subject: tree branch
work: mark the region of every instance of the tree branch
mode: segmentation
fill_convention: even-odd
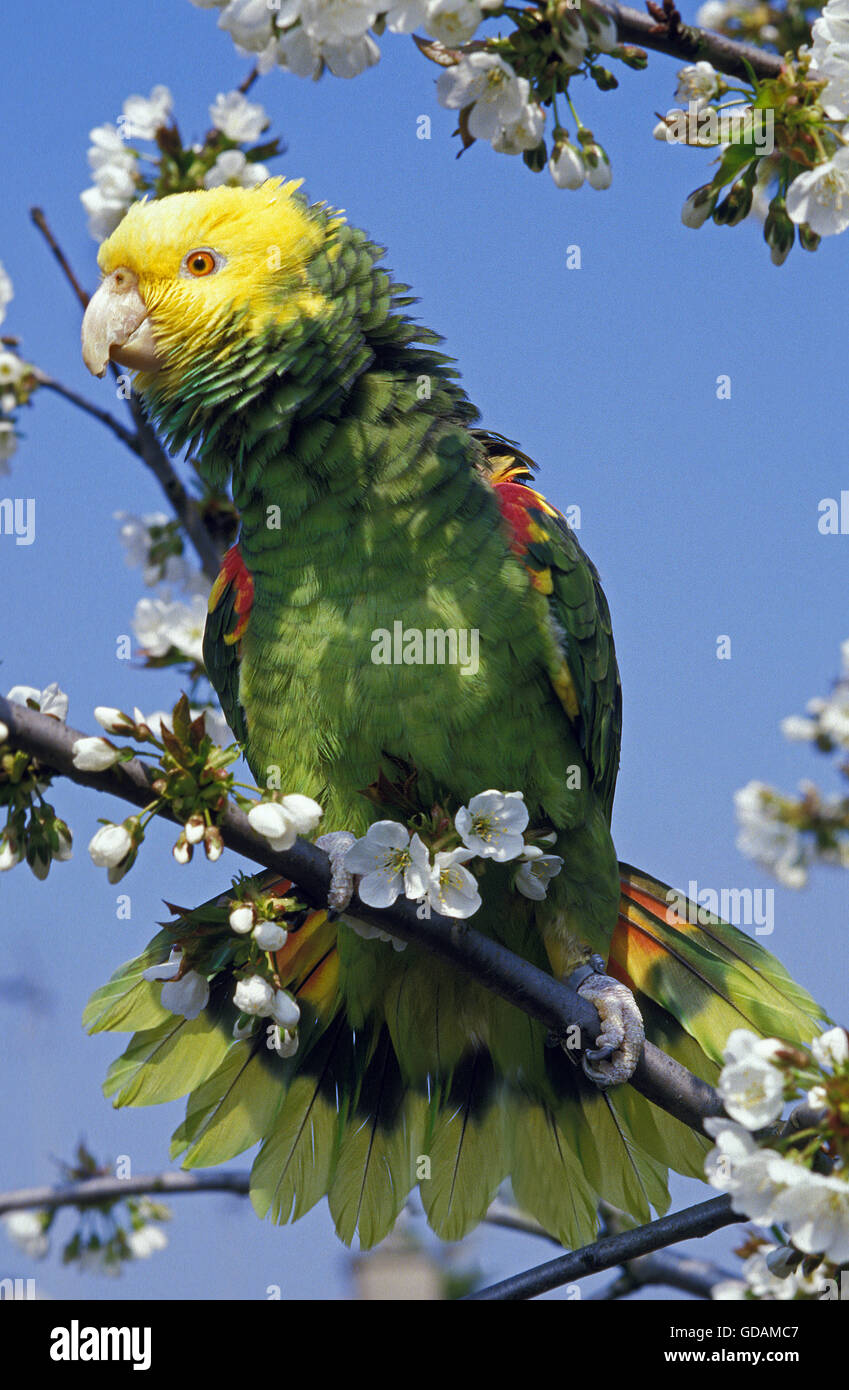
[[[78,408],[92,416],[111,430],[124,445],[136,453],[140,453],[138,436],[129,430],[107,411],[100,408],[54,379],[37,367],[33,367],[33,372],[39,387],[52,391]]]
[[[467,925],[435,913],[423,922],[411,900],[400,899],[386,911],[369,907],[355,896],[349,915],[419,945],[455,965],[547,1027],[554,1035],[562,1037],[576,1027],[588,1045],[597,1038],[601,1026],[595,1008],[574,990]],[[153,800],[150,770],[137,758],[96,773],[80,772],[73,764],[73,743],[84,735],[53,718],[0,698],[0,720],[8,726],[11,746],[25,750],[47,767],[81,785],[144,807]],[[325,906],[330,885],[330,864],[325,852],[300,838],[290,850],[276,853],[251,827],[245,814],[231,802],[217,820],[225,846],[295,882],[307,900],[318,906]],[[715,1090],[648,1042],[630,1082],[643,1096],[700,1133],[704,1117],[725,1113]],[[158,813],[177,825],[181,823],[167,807]]]
[[[222,558],[217,545],[206,525],[196,502],[190,495],[172,466],[136,395],[132,393],[128,403],[136,425],[139,455],[157,479],[184,530],[191,541],[201,563],[202,570],[211,583],[216,582]]]
[[[130,1196],[156,1194],[170,1197],[197,1192],[225,1191],[240,1195],[249,1194],[250,1176],[248,1171],[230,1173],[224,1172],[206,1173],[175,1170],[123,1179],[108,1175],[85,1179],[78,1182],[16,1190],[0,1193],[0,1215],[14,1211],[34,1208],[53,1209],[68,1206],[82,1207],[120,1201]]]
[[[30,210],[30,216],[33,223],[43,236],[66,278],[69,282],[84,311],[86,307],[90,297],[77,278],[66,256],[51,230],[43,209],[33,206]]]
[[[738,1223],[747,1219],[731,1209],[730,1199],[727,1194],[631,1230],[602,1238],[592,1244],[531,1269],[468,1296],[468,1301],[522,1300],[532,1298],[579,1278],[624,1264],[640,1256],[648,1254],[677,1241],[704,1236],[727,1225]]]
[[[484,1221],[489,1224],[521,1233],[540,1237],[562,1249],[562,1243],[533,1218],[509,1203],[496,1198],[488,1208]]]
[[[701,1299],[709,1299],[714,1286],[723,1281],[739,1277],[710,1261],[668,1250],[658,1250],[629,1261],[625,1267],[625,1273],[634,1290],[649,1285],[662,1285],[681,1290]]]
[[[710,31],[674,23],[670,26],[659,25],[652,17],[627,6],[600,2],[596,6],[616,21],[620,42],[632,43],[678,58],[689,64],[704,60],[726,75],[750,81],[749,66],[757,77],[764,79],[777,77],[783,65],[783,59],[752,44],[740,42]]]
[[[108,1174],[73,1182],[0,1192],[0,1217],[12,1212],[31,1209],[54,1210],[69,1206],[80,1208],[122,1201],[129,1197],[149,1195],[168,1197],[218,1192],[247,1197],[250,1191],[250,1172],[165,1171],[123,1178]],[[707,1299],[714,1284],[734,1276],[709,1262],[673,1252],[659,1251],[629,1260],[620,1276],[605,1290],[586,1296],[591,1299],[622,1297],[640,1287],[650,1284],[664,1284]],[[559,1242],[531,1218],[496,1198],[484,1218],[487,1223],[542,1237],[559,1246]]]

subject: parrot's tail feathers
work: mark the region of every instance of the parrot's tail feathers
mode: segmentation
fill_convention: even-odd
[[[173,1137],[172,1152],[188,1168],[217,1165],[258,1144],[250,1192],[256,1212],[277,1222],[295,1220],[326,1196],[340,1238],[369,1249],[390,1231],[416,1185],[430,1225],[443,1240],[458,1241],[483,1218],[500,1184],[509,1176],[517,1202],[565,1245],[573,1247],[594,1239],[600,1199],[644,1222],[668,1208],[667,1167],[698,1177],[709,1142],[626,1086],[601,1093],[561,1048],[546,1048],[542,1026],[436,960],[429,964],[425,990],[411,951],[399,955],[385,942],[364,938],[317,909],[300,915],[274,958],[276,980],[298,1000],[298,1048],[291,1056],[268,1018],[245,1038],[234,1002],[234,977],[250,969],[249,941],[233,936],[228,895],[181,915],[91,998],[84,1018],[89,1030],[135,1031],[125,1052],[110,1068],[105,1089],[116,1105],[148,1105],[187,1095],[186,1115]],[[816,1005],[759,944],[643,873],[623,865],[619,921],[610,950],[610,972],[634,990],[651,1040],[702,1078],[714,1083],[728,1033],[737,1026],[799,1042],[809,1041],[824,1017]],[[160,966],[176,943],[190,955],[197,941],[218,946],[223,967],[211,981],[208,1002],[194,1019],[163,1007],[159,981],[144,978],[150,966]],[[273,875],[256,881],[259,888],[285,897],[291,885]],[[472,1012],[480,1023],[471,1036],[467,1016],[474,989],[482,991]]]
[[[711,1061],[719,1064],[728,1035],[734,1028],[748,1028],[765,1036],[776,1036],[790,1042],[808,1043],[827,1017],[812,998],[758,942],[660,881],[628,865],[620,864],[621,891],[618,922],[610,945],[610,973],[641,995],[652,1001],[693,1038]],[[662,1042],[650,1033],[652,1040],[676,1054],[668,1036]]]

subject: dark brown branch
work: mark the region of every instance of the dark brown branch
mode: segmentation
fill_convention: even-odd
[[[90,297],[78,280],[67,258],[52,232],[42,209],[34,206],[30,211],[31,220],[45,239],[50,249],[63,271],[83,309],[87,307]]]
[[[202,570],[209,580],[214,583],[220,568],[221,556],[216,543],[206,526],[197,504],[187,491],[171,464],[159,441],[155,431],[146,416],[137,395],[133,394],[128,403],[136,425],[139,456],[155,476],[200,559]]]
[[[240,85],[237,90],[246,95],[259,77],[259,69],[255,65]]]
[[[682,60],[688,64],[706,60],[725,75],[749,81],[748,63],[757,78],[775,78],[782,69],[783,58],[751,44],[737,41],[713,32],[683,25],[666,28],[649,15],[626,6],[600,2],[596,6],[616,21],[620,41],[651,49]]]
[[[429,950],[455,965],[562,1037],[577,1026],[582,1040],[591,1044],[601,1029],[595,1008],[580,994],[467,925],[434,912],[428,920],[419,920],[414,902],[400,898],[391,908],[380,911],[365,905],[355,896],[349,915]],[[80,772],[73,764],[73,743],[84,735],[50,717],[0,698],[0,720],[9,727],[11,745],[26,750],[46,766],[82,785],[144,807],[155,799],[150,789],[150,772],[138,758],[97,773]],[[218,819],[223,841],[230,849],[293,880],[309,902],[325,905],[330,884],[330,866],[325,852],[300,838],[289,851],[277,852],[251,828],[246,815],[231,802]],[[663,1109],[700,1133],[704,1117],[725,1113],[716,1091],[647,1041],[630,1084]],[[159,813],[175,823],[180,823],[169,808]]]
[[[721,1196],[626,1232],[603,1237],[594,1243],[505,1280],[468,1296],[471,1301],[509,1301],[529,1299],[585,1276],[621,1265],[681,1240],[704,1236],[727,1225],[738,1223],[747,1219],[732,1210],[729,1196]]]

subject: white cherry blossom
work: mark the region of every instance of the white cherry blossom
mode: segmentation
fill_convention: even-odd
[[[153,88],[148,98],[133,94],[125,100],[119,122],[121,133],[125,139],[153,140],[159,128],[168,124],[173,105],[173,96],[166,86],[160,84]]]
[[[251,52],[257,52],[263,50],[271,39],[275,16],[274,10],[268,5],[267,0],[230,0],[223,9],[218,21],[219,27],[229,32],[238,46]]]
[[[807,223],[820,237],[838,234],[849,228],[849,147],[842,147],[831,159],[797,175],[789,187],[786,202],[788,216],[795,223]]]
[[[516,875],[515,882],[516,889],[527,898],[538,901],[546,899],[548,884],[560,871],[564,861],[561,857],[554,855],[544,855],[540,852],[530,857],[526,849],[525,859]]]
[[[523,832],[528,824],[529,814],[521,792],[504,793],[491,788],[471,798],[468,805],[460,808],[455,817],[455,827],[465,846],[481,857],[493,859],[497,862],[505,862],[517,858],[524,850]]]
[[[476,877],[464,867],[465,863],[474,856],[474,850],[458,849],[439,852],[434,856],[434,866],[431,872],[426,895],[428,903],[437,911],[446,916],[463,919],[473,915],[482,904]]]
[[[208,189],[224,185],[244,187],[252,187],[267,180],[270,176],[267,167],[260,163],[248,161],[244,153],[238,150],[228,150],[220,153],[211,167],[204,176],[204,186]]]
[[[418,900],[425,894],[430,872],[429,852],[417,833],[412,835],[402,824],[384,819],[371,825],[365,835],[351,845],[345,857],[345,867],[348,872],[362,875],[358,889],[361,900],[368,905],[380,908],[389,907],[402,893],[410,898]]]
[[[233,90],[225,94],[219,93],[214,103],[209,106],[209,113],[213,126],[224,134],[227,138],[239,143],[252,143],[258,140],[268,123],[267,113],[261,104],[249,101],[243,92]]]
[[[849,1038],[845,1029],[841,1027],[834,1027],[814,1038],[811,1044],[811,1051],[814,1058],[820,1067],[837,1071],[843,1070],[849,1062]]]
[[[527,79],[517,77],[511,66],[495,54],[479,51],[463,57],[460,62],[444,70],[437,81],[437,93],[440,103],[451,109],[458,109],[474,104],[467,123],[470,133],[476,138],[491,140],[498,137],[502,129],[517,121],[528,103],[529,85]]]
[[[695,103],[697,110],[706,106],[719,90],[719,75],[709,62],[701,61],[695,64],[683,67],[678,74],[679,81],[675,94],[675,100],[684,103]]]

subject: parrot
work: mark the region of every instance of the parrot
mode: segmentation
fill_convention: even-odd
[[[92,997],[84,1018],[89,1029],[134,1033],[104,1087],[117,1106],[188,1099],[170,1151],[188,1168],[219,1164],[259,1144],[250,1176],[256,1214],[285,1224],[326,1199],[339,1238],[367,1250],[389,1234],[415,1188],[435,1234],[457,1242],[483,1219],[500,1185],[509,1180],[516,1203],[567,1247],[594,1239],[603,1201],[640,1223],[669,1207],[668,1170],[703,1179],[708,1140],[627,1085],[646,1037],[706,1082],[717,1082],[728,1035],[738,1027],[802,1044],[826,1021],[822,1010],[757,941],[678,896],[661,881],[617,859],[611,826],[622,726],[622,697],[608,606],[597,571],[563,516],[536,487],[534,462],[511,440],[484,427],[437,335],[410,316],[415,298],[384,266],[385,251],[330,204],[309,202],[299,181],[271,178],[251,188],[223,186],[135,202],[98,252],[102,279],[84,314],[83,358],[96,376],[112,362],[134,372],[133,388],[172,451],[186,450],[210,488],[231,489],[241,528],[211,590],[204,642],[206,670],[257,784],[310,798],[322,809],[321,839],[333,863],[336,906],[300,908],[296,886],[270,871],[251,880],[254,890],[294,904],[285,941],[268,954],[274,981],[293,1002],[297,1027],[275,1048],[238,1013],[232,987],[248,948],[229,926],[232,894],[185,910]],[[603,1030],[580,1064],[535,1019],[414,942],[401,949],[348,914],[347,848],[387,822],[449,826],[465,807],[483,837],[499,825],[484,811],[520,800],[559,872],[538,875],[532,895],[517,890],[517,862],[484,855],[473,926],[546,973],[571,982],[597,1006]],[[163,957],[175,946],[209,981],[200,1012],[165,1008]],[[421,661],[408,634],[474,633],[474,661]],[[436,906],[450,904],[462,855],[439,871]],[[376,659],[376,635],[403,634],[393,659]]]

